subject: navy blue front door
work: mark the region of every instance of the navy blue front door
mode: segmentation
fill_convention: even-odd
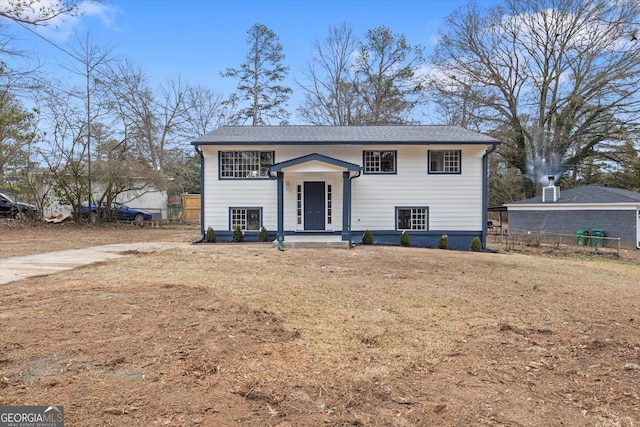
[[[325,182],[304,182],[304,230],[325,230]]]

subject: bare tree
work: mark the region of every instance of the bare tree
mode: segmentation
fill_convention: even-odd
[[[124,61],[112,70],[110,80],[105,83],[112,95],[112,108],[121,123],[120,127],[123,131],[123,140],[130,151],[135,153],[137,157],[146,159],[153,170],[163,171],[171,160],[171,153],[181,144],[180,135],[185,125],[188,87],[180,80],[170,80],[155,91],[150,87],[148,79],[141,68],[129,61]]]
[[[38,26],[46,25],[54,19],[64,15],[76,15],[79,11],[79,7],[82,3],[94,1],[96,2],[100,0],[57,0],[51,1],[29,0],[6,0],[0,3],[0,17],[8,19],[23,24]]]
[[[304,100],[298,110],[302,119],[309,123],[317,125],[348,125],[353,123],[359,109],[357,105],[358,100],[355,91],[355,76],[353,70],[353,64],[358,42],[351,29],[346,23],[329,28],[329,34],[323,42],[316,40],[314,47],[314,60],[302,71],[303,77],[303,82],[298,82],[304,93]]]
[[[349,26],[343,24],[336,27],[330,27],[329,34],[322,44],[316,40],[314,60],[303,71],[304,80],[300,84],[305,94],[305,98],[298,110],[301,117],[309,123],[323,125],[405,124],[415,122],[413,115],[416,107],[425,101],[422,78],[420,70],[424,62],[423,49],[418,45],[413,46],[408,43],[404,35],[392,33],[390,29],[384,26],[367,31],[364,41],[357,39]]]
[[[289,114],[285,107],[292,90],[282,84],[290,69],[282,64],[284,59],[283,48],[277,35],[263,24],[254,24],[248,32],[247,42],[249,50],[246,56],[246,62],[242,64],[239,69],[229,68],[221,76],[234,78],[238,80],[237,91],[231,96],[229,103],[234,106],[239,105],[239,109],[232,121],[238,123],[243,123],[249,120],[253,126],[267,124],[274,120],[279,120],[281,124],[286,124]]]
[[[122,137],[122,126],[114,106],[107,96],[109,74],[100,74],[100,78],[95,89],[101,96],[94,98],[92,110],[96,114],[87,126],[85,102],[83,98],[78,98],[75,92],[68,90],[60,90],[62,83],[51,84],[47,92],[42,94],[38,110],[41,114],[42,128],[41,159],[47,166],[46,171],[41,171],[43,185],[51,181],[52,192],[62,204],[72,206],[74,212],[78,213],[84,203],[88,200],[99,206],[110,206],[122,192],[134,190],[140,192],[166,187],[166,179],[164,175],[152,167],[147,156],[140,156],[139,152],[130,147]],[[87,154],[91,148],[92,184],[89,188]],[[87,137],[90,128],[91,146]],[[110,219],[98,217],[97,220]]]
[[[0,97],[7,92],[11,92],[13,96],[19,96],[20,90],[25,89],[31,90],[36,86],[32,80],[36,72],[37,67],[25,67],[24,64],[16,65],[15,62],[24,60],[28,57],[24,52],[17,49],[13,46],[14,37],[5,32],[5,28],[0,21]]]
[[[404,35],[392,33],[389,28],[383,26],[367,31],[364,42],[360,42],[355,66],[357,75],[356,92],[363,102],[365,107],[356,122],[360,124],[401,124],[414,122],[411,115],[415,107],[425,100],[419,68],[424,64],[423,49],[420,45],[411,46]]]
[[[185,95],[185,111],[184,125],[182,129],[184,140],[192,140],[199,136],[203,135],[226,123],[233,113],[225,103],[223,95],[219,94],[212,90],[199,86],[187,88]]]
[[[99,185],[100,191],[95,191],[97,204],[101,206],[111,206],[118,196],[127,191],[135,191],[138,195],[148,191],[154,191],[167,188],[167,179],[162,171],[154,170],[147,161],[147,159],[135,156],[128,148],[127,144],[114,138],[114,132],[106,125],[95,125],[94,134],[94,139],[96,147],[96,159],[94,163],[94,176]],[[109,211],[110,216],[116,213]]]
[[[89,205],[93,197],[92,184],[92,137],[93,123],[106,113],[103,102],[94,102],[95,98],[100,96],[100,80],[106,73],[108,64],[113,60],[111,49],[107,47],[100,47],[93,43],[87,33],[84,40],[77,37],[77,45],[70,53],[71,59],[63,67],[68,71],[83,78],[83,88],[79,93],[85,108],[84,137],[86,141],[86,175]]]
[[[608,181],[603,183],[604,185],[619,186],[633,191],[640,192],[640,137],[636,136],[634,140],[630,139],[623,141],[624,142],[603,156],[605,160],[601,168],[607,172]]]
[[[450,106],[467,109],[460,117],[482,126],[504,141],[499,153],[506,163],[539,185],[547,175],[559,175],[566,169],[576,169],[588,158],[597,154],[600,146],[607,141],[624,139],[638,131],[640,115],[640,48],[637,37],[640,3],[634,0],[611,1],[607,0],[507,0],[504,4],[486,9],[471,4],[453,13],[446,19],[433,58],[434,69],[430,87],[441,107],[450,111]],[[528,194],[533,195],[533,186],[529,186]]]
[[[194,161],[194,154],[188,142],[224,123],[229,113],[221,95],[205,88],[188,86],[178,79],[169,81],[157,89],[152,89],[146,76],[140,68],[126,60],[113,70],[111,79],[108,85],[112,94],[112,109],[120,124],[122,146],[126,147],[128,155],[147,164],[139,167],[139,173],[160,188],[166,188],[170,191],[199,190],[199,163]]]
[[[233,115],[222,95],[201,86],[187,88],[185,95],[185,114],[183,125],[180,130],[181,140],[190,141],[213,130],[218,127],[225,124]],[[191,149],[175,153],[170,167],[167,172],[172,178],[171,184],[174,192],[178,193],[200,193],[200,156]]]
[[[87,186],[86,152],[87,148],[86,139],[84,134],[86,129],[84,106],[78,103],[76,95],[70,91],[60,90],[61,82],[57,82],[40,92],[37,101],[40,123],[39,127],[41,141],[37,148],[40,160],[45,166],[40,172],[42,193],[48,195],[50,191],[61,204],[71,206],[75,213],[79,213],[82,205],[89,197],[89,190]]]

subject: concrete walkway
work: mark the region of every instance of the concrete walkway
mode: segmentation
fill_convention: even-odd
[[[308,234],[304,235],[286,235],[283,242],[283,248],[317,248],[322,247],[349,248],[351,244],[347,241],[342,241],[341,236],[339,235],[319,235]],[[273,241],[274,247],[277,247],[278,241]]]
[[[119,244],[104,245],[77,249],[50,252],[25,256],[18,256],[6,258],[0,258],[0,285],[37,276],[43,276],[79,267],[126,256],[129,251],[148,252],[162,250],[175,249],[181,243],[151,242],[140,242],[142,243]],[[314,235],[303,235],[301,236],[286,236],[284,243],[284,249],[291,248],[340,247],[349,248],[349,242],[342,241],[340,236]],[[273,246],[278,246],[276,241]],[[187,246],[191,243],[183,243]]]
[[[148,252],[175,248],[177,243],[149,242],[143,243],[115,244],[83,248],[72,250],[57,251],[33,255],[4,258],[0,259],[0,285],[15,281],[37,276],[41,276],[72,269],[94,263],[122,257],[129,251]]]

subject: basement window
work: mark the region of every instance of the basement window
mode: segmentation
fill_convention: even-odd
[[[260,230],[262,222],[262,208],[230,208],[230,230],[234,230],[238,227],[244,231],[256,231]]]
[[[398,231],[413,230],[421,230],[423,231],[428,229],[428,207],[398,207],[396,210],[396,228]]]

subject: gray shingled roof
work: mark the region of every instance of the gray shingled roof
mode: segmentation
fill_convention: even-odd
[[[405,126],[223,126],[193,141],[193,145],[255,144],[288,144],[311,143],[346,144],[355,143],[434,144],[500,144],[500,141],[482,134],[456,126],[432,125],[407,125]]]
[[[605,204],[628,203],[636,204],[640,202],[640,193],[627,190],[609,187],[591,186],[584,186],[560,191],[560,198],[555,202],[548,202],[544,204]],[[538,204],[542,204],[541,196],[532,198],[508,204],[509,205],[517,205]]]

